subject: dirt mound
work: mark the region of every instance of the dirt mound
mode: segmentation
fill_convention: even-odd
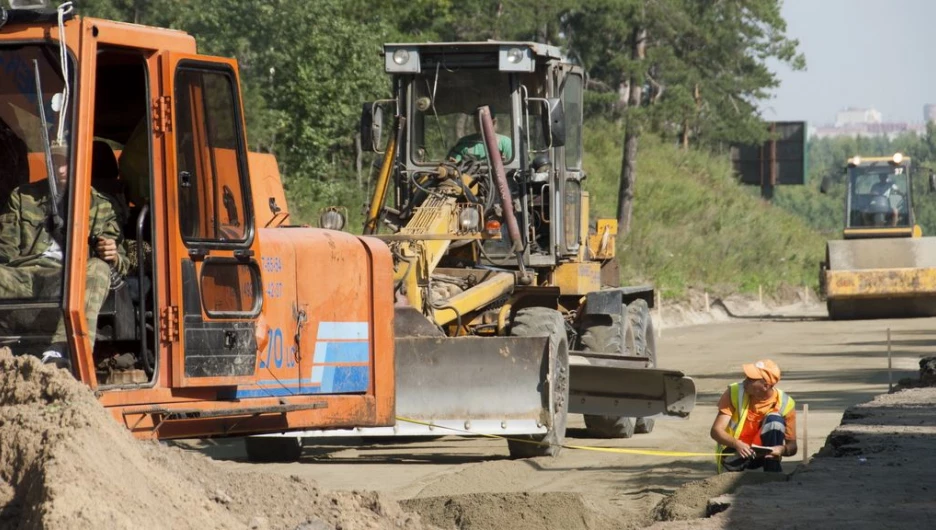
[[[99,405],[90,391],[64,371],[42,365],[33,357],[13,357],[0,352],[0,522],[0,528],[43,528],[55,530],[69,528],[158,528],[191,529],[238,528],[270,529],[281,528],[332,529],[425,528],[418,516],[404,512],[396,503],[384,500],[375,493],[324,493],[312,481],[299,478],[231,471],[201,455],[134,439]]]
[[[743,486],[754,485],[787,480],[787,475],[783,474],[758,472],[749,473],[726,473],[714,476],[703,480],[691,482],[680,487],[675,493],[661,501],[654,509],[652,513],[653,519],[657,521],[676,521],[703,518],[709,515],[709,501],[714,498],[733,493]]]
[[[936,386],[936,356],[928,356],[919,360],[920,369],[918,378],[905,378],[900,380],[897,385],[895,390],[899,390],[911,388],[932,387]]]
[[[445,529],[470,530],[498,530],[508,528],[512,530],[542,530],[548,528],[571,530],[600,530],[620,527],[611,520],[600,515],[586,504],[581,495],[566,492],[544,493],[480,493],[452,496],[416,498],[400,502],[404,507],[420,514],[423,519]]]

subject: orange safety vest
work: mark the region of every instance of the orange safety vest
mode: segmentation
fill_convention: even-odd
[[[729,387],[730,398],[734,409],[726,431],[730,435],[736,439],[740,436],[749,410],[750,402],[750,398],[744,391],[744,386],[742,382],[730,384]],[[779,398],[777,410],[784,418],[795,409],[795,401],[779,388],[775,388]],[[716,444],[716,452],[719,456],[716,456],[718,473],[722,473],[722,460],[721,453],[726,447],[720,444]]]

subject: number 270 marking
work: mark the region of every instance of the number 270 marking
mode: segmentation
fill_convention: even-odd
[[[268,345],[266,351],[266,355],[260,359],[260,368],[267,368],[274,366],[278,369],[283,367],[284,357],[284,337],[281,328],[276,328],[268,331]],[[290,356],[285,359],[287,368],[291,368],[295,366],[295,362],[294,357]],[[271,359],[273,364],[271,366]]]

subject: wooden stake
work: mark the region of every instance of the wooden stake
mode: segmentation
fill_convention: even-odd
[[[707,313],[710,309],[709,296],[707,292],[704,293],[704,298],[705,310]]]
[[[888,369],[888,391],[889,393],[893,392],[892,373],[892,359],[891,336],[891,332],[890,328],[887,328],[887,347]]]
[[[802,464],[804,467],[808,466],[809,459],[808,440],[808,415],[809,407],[807,402],[803,406],[803,457]]]
[[[762,285],[760,285],[758,286],[759,296],[759,302],[762,306],[763,304],[763,292]]]
[[[808,305],[809,301],[809,295],[808,288],[805,284],[803,287],[804,298],[803,298],[805,306],[806,305]]]

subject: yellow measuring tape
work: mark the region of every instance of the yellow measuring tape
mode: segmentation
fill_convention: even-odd
[[[437,425],[432,423],[404,417],[396,417],[396,420],[409,423],[426,426],[435,429],[442,429],[461,434],[506,440],[536,445],[557,445],[562,448],[580,450],[625,454],[649,456],[686,457],[703,457],[714,458],[727,453],[705,452],[690,452],[644,449],[634,449],[576,445],[568,444],[548,444],[531,440],[508,437],[492,434],[475,433],[467,430]]]

